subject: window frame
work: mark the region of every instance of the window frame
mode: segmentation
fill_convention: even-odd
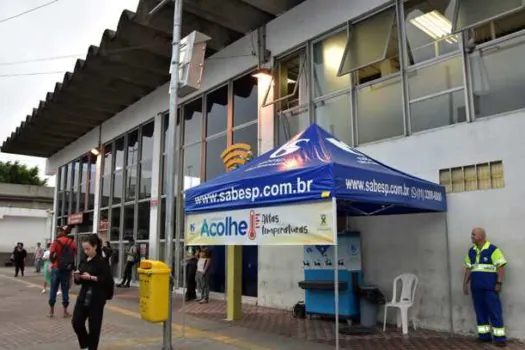
[[[452,34],[456,34],[481,26],[499,19],[512,14],[525,10],[525,0],[521,0],[521,5],[511,10],[508,10],[484,19],[480,21],[471,24],[460,28],[458,28],[459,12],[460,4],[461,0],[456,0],[451,30]]]

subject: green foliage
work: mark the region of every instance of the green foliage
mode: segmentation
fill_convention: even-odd
[[[17,161],[13,163],[11,162],[4,162],[0,161],[0,183],[5,183],[26,185],[45,186],[46,184],[46,180],[42,180],[39,176],[39,170],[37,167],[29,168],[25,165],[21,164]]]

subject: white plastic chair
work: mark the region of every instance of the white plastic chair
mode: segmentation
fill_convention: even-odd
[[[387,312],[388,308],[395,308],[399,309],[397,316],[397,326],[402,326],[402,332],[404,335],[408,334],[408,311],[413,305],[418,284],[418,279],[416,275],[407,273],[408,274],[401,274],[394,279],[393,286],[393,294],[392,301],[386,303],[384,311],[384,319],[383,332],[386,328]],[[397,300],[397,286],[400,280],[402,285],[400,298]],[[414,312],[412,312],[412,319],[414,330],[417,328],[415,316]]]

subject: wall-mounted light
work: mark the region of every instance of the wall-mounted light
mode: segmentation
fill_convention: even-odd
[[[271,79],[272,77],[272,73],[270,69],[266,68],[259,68],[252,76],[258,79]]]
[[[100,151],[98,148],[93,148],[90,150],[91,154],[94,154],[92,155],[96,156],[100,155],[101,152]]]

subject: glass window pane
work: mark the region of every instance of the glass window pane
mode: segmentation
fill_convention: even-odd
[[[454,27],[454,31],[458,31],[463,29],[469,27],[479,24],[497,16],[499,16],[505,13],[522,7],[522,0],[500,0],[484,1],[482,7],[479,0],[458,0],[458,8]]]
[[[221,154],[227,146],[226,136],[222,136],[212,140],[208,140],[206,143],[206,166],[205,170],[206,172],[205,179],[208,180],[212,179],[220,175],[225,173],[225,168],[221,156]]]
[[[185,119],[184,128],[184,144],[188,144],[202,140],[202,101],[203,100],[199,99],[184,105],[184,121]]]
[[[396,78],[386,81],[357,89],[357,105],[358,109],[357,122],[358,140],[359,144],[400,136],[404,134],[402,103],[402,94],[400,80],[397,76]]]
[[[81,167],[80,164],[80,160],[74,160],[73,163],[74,170],[72,180],[73,181],[72,184],[73,188],[77,188],[78,189],[80,177],[80,171]]]
[[[87,210],[87,205],[86,201],[88,197],[87,190],[87,184],[81,184],[79,194],[79,211],[81,211],[82,212]]]
[[[167,155],[162,156],[162,194],[166,194],[167,182],[168,179],[167,174],[167,165],[166,163],[167,159]],[[175,184],[174,193],[178,193],[178,180],[177,175],[175,177]],[[175,172],[177,173],[177,169],[176,167]],[[175,157],[177,156],[176,154]]]
[[[411,128],[412,132],[416,132],[440,127],[466,121],[466,114],[464,90],[460,90],[455,92],[445,94],[413,103],[410,105],[411,115]]]
[[[125,141],[124,143],[124,138],[122,137],[115,142],[115,168],[112,170],[117,171],[122,170],[124,166],[124,147]]]
[[[110,144],[104,147],[103,169],[103,174],[108,174],[112,172],[112,144]]]
[[[277,66],[276,75],[276,83],[274,87],[274,94],[275,99],[283,99],[276,104],[276,111],[282,111],[298,107],[300,103],[300,90],[306,86],[306,80],[304,74],[306,62],[306,54],[304,49],[280,59]]]
[[[523,91],[525,91],[525,71],[523,68],[523,57],[525,57],[525,42],[522,37],[508,42],[499,44],[497,48],[491,48],[485,52],[477,52],[469,57],[472,71],[474,98],[475,114],[478,118],[520,109],[525,107],[525,100],[523,97]]]
[[[145,240],[149,239],[150,221],[150,202],[142,202],[138,204],[138,223],[137,236],[137,240]]]
[[[95,190],[95,180],[94,178],[92,182],[91,180],[88,184],[88,192],[89,190],[87,201],[87,210],[94,210],[94,206]]]
[[[443,186],[445,186],[446,190],[447,193],[451,191],[452,190],[452,186],[450,169],[443,169],[445,170],[440,170],[439,175],[439,183]]]
[[[161,210],[159,227],[160,233],[160,239],[165,239],[165,234],[166,210],[166,199],[164,198],[162,198],[161,203]],[[161,255],[163,254],[162,248],[160,251]]]
[[[66,188],[67,172],[67,166],[62,166],[60,169],[60,185],[59,189],[62,190],[63,190]]]
[[[126,165],[130,165],[135,164],[138,162],[138,147],[139,143],[138,138],[138,130],[135,130],[128,135],[127,159]]]
[[[485,164],[478,164],[477,167],[478,189],[481,190],[486,190],[491,188],[491,183],[490,168],[488,163],[483,163]]]
[[[111,215],[110,228],[111,226],[110,238],[112,241],[116,241],[120,240],[120,224],[121,208],[119,207],[113,207],[111,210]]]
[[[294,136],[305,129],[310,125],[309,115],[307,109],[295,109],[293,110],[279,113],[277,117],[276,116],[277,144],[278,146],[282,145],[292,138]]]
[[[183,167],[184,181],[184,190],[196,186],[200,184],[200,179],[201,147],[201,143],[199,143],[185,148],[183,157],[184,159]]]
[[[452,182],[452,192],[463,192],[465,189],[464,172],[463,168],[453,168],[452,170],[451,168]]]
[[[141,152],[141,158],[142,160],[147,159],[151,159],[153,156],[153,150],[154,138],[153,140],[154,132],[154,122],[150,122],[142,127],[142,131]]]
[[[490,168],[492,188],[494,189],[503,188],[505,187],[503,162],[501,161],[497,161],[499,162],[494,162],[490,163]]]
[[[85,184],[88,180],[90,164],[89,155],[85,155],[80,159],[79,164],[79,176],[80,184]]]
[[[387,50],[387,46],[394,32],[395,13],[395,9],[392,7],[380,13],[355,24],[351,28],[351,32],[342,62],[342,73],[345,74],[363,67],[382,61],[386,58]]]
[[[206,132],[207,136],[216,134],[225,131],[227,127],[227,121],[228,113],[227,109],[228,101],[228,87],[224,86],[208,94],[206,99],[207,109],[206,121],[207,123],[206,128]]]
[[[408,73],[409,92],[411,100],[451,89],[456,87],[463,86],[463,79],[462,62],[461,57],[457,56],[448,60],[437,63]]]
[[[132,204],[124,206],[124,223],[123,236],[123,240],[128,240],[133,237],[134,227],[135,214],[134,209],[134,204]]]
[[[141,163],[140,172],[140,199],[149,198],[151,197],[152,175],[152,160],[148,160]]]
[[[258,118],[258,85],[257,87],[258,80],[250,74],[234,81],[233,86],[233,119],[234,127],[249,122]]]
[[[328,93],[343,89],[348,88],[350,84],[350,75],[345,75],[338,78],[337,73],[343,56],[345,45],[347,41],[347,30],[342,31],[314,44],[313,49],[313,55],[314,93],[315,97],[323,96]]]
[[[125,186],[126,196],[126,201],[131,201],[135,199],[137,195],[137,167],[136,165],[126,169],[126,182]]]
[[[457,35],[451,35],[452,31],[452,23],[455,1],[447,0],[424,1],[422,0],[413,0],[405,4],[406,26],[406,34],[409,58],[409,63],[413,64],[431,59],[454,51],[459,50],[458,39]]]
[[[105,207],[109,205],[110,195],[110,183],[112,176],[111,174],[107,174],[109,175],[105,175],[102,179],[102,186],[101,203],[101,207]]]
[[[465,190],[468,191],[473,191],[477,190],[478,187],[477,182],[477,173],[475,164],[470,166],[468,166],[464,167],[465,185]]]
[[[123,171],[116,171],[114,175],[113,181],[114,181],[112,204],[118,204],[122,202],[123,192],[122,194],[123,188],[122,189],[123,183]]]
[[[76,213],[79,211],[78,206],[79,203],[78,198],[78,194],[79,196],[78,188],[77,190],[76,188],[72,190],[71,195],[71,210],[70,214],[72,213]]]
[[[252,154],[257,157],[258,149],[258,124],[254,123],[249,126],[238,129],[233,131],[233,143],[243,143],[247,144],[251,146]]]
[[[328,132],[335,136],[335,137],[349,145],[352,145],[351,126],[351,117],[349,96],[346,94],[328,100],[322,101],[316,104],[315,109],[316,122]]]
[[[67,170],[66,185],[66,189],[68,190],[72,188],[73,180],[72,181],[73,173],[73,163],[69,163],[68,165],[67,163]]]
[[[63,211],[64,197],[64,193],[59,191],[57,199],[57,203],[58,217],[63,216]]]
[[[166,153],[166,147],[168,135],[169,131],[170,131],[169,126],[169,114],[165,114],[163,117],[163,130],[162,149],[162,153]],[[179,126],[182,112],[182,110],[180,107],[177,116],[177,126],[178,124]],[[178,138],[174,142],[176,149],[180,149],[180,144]],[[176,132],[176,137],[178,136]]]

